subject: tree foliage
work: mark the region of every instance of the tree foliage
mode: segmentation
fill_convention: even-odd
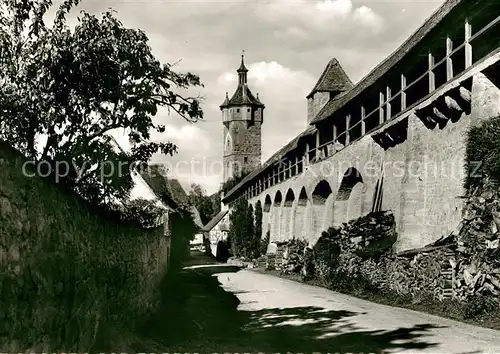
[[[189,254],[190,241],[194,239],[194,236],[198,229],[191,214],[187,211],[178,211],[171,214],[170,217],[171,230],[172,236],[171,245],[170,268],[176,271],[180,269],[184,260],[188,258]]]
[[[479,125],[471,128],[467,136],[466,155],[466,170],[467,174],[465,180],[465,188],[468,189],[481,185],[486,177],[494,183],[500,184],[500,117],[486,121]]]
[[[257,218],[254,217],[254,211],[252,206],[243,197],[237,201],[235,206],[230,215],[230,223],[229,238],[231,242],[231,247],[233,255],[237,257],[243,257],[252,259],[257,258],[262,254],[262,245],[261,241],[262,233],[262,209],[256,208]],[[260,218],[258,215],[260,212]]]
[[[36,162],[48,161],[53,175],[56,162],[66,162],[65,169],[57,171],[59,181],[67,184],[87,199],[100,204],[114,198],[125,198],[133,186],[130,173],[132,162],[146,163],[154,153],[175,154],[177,147],[170,142],[160,143],[150,141],[151,132],[164,132],[165,126],[152,121],[161,106],[191,122],[204,117],[197,98],[178,93],[191,87],[201,86],[200,78],[190,73],[176,73],[170,64],[161,64],[154,56],[144,31],[125,28],[109,9],[100,18],[82,11],[73,30],[66,24],[66,17],[80,0],[66,0],[58,7],[52,26],[47,26],[43,20],[52,5],[52,0],[27,1],[1,1],[0,6],[0,105],[2,109],[0,117],[0,138],[6,141]],[[116,152],[108,132],[121,127],[128,132],[132,148],[131,153]],[[113,170],[103,174],[103,166]],[[119,162],[123,163],[121,168],[117,167]]]
[[[259,200],[256,204],[255,211],[255,227],[254,225],[255,233],[255,238],[259,243],[262,237],[262,229],[263,223],[262,225],[263,219],[263,212],[262,205],[260,201]]]
[[[214,204],[212,198],[209,196],[207,196],[205,191],[200,185],[192,183],[191,186],[191,190],[189,194],[189,204],[194,205],[200,214],[201,222],[205,225],[215,216],[217,212],[214,213]]]
[[[233,176],[223,183],[221,190],[226,194],[239,183],[249,174],[248,172],[244,172],[244,173],[237,175]]]
[[[168,211],[165,208],[157,206],[155,201],[148,200],[141,198],[130,200],[124,203],[124,214],[127,219],[134,220],[138,221],[142,227],[147,228],[158,226],[162,222],[162,218],[163,214]]]

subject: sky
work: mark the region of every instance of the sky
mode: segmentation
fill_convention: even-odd
[[[379,0],[306,0],[282,1],[274,0],[260,1],[228,0],[213,1],[127,0],[83,0],[78,9],[97,14],[112,8],[117,11],[116,15],[126,27],[143,29],[149,38],[152,50],[160,61],[175,64],[174,70],[198,74],[205,87],[196,90],[203,98],[204,120],[193,124],[164,109],[154,118],[155,122],[166,125],[166,132],[151,134],[154,141],[171,141],[177,145],[179,152],[174,157],[155,155],[152,162],[165,164],[170,169],[169,176],[178,179],[187,191],[192,182],[199,184],[210,194],[218,190],[222,181],[223,126],[220,107],[227,91],[231,97],[237,85],[237,69],[244,49],[250,89],[265,105],[262,133],[262,161],[266,159],[307,127],[306,117],[307,107],[306,98],[329,61],[336,57],[354,84],[389,55],[420,26],[430,14],[442,4],[442,0],[413,0],[409,1]],[[127,136],[117,131],[115,136],[124,149],[128,148]],[[139,190],[134,193],[139,196],[145,191]]]

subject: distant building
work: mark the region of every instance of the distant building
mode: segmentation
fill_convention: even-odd
[[[226,241],[228,237],[229,227],[229,210],[222,210],[208,223],[201,229],[205,238],[209,240],[212,255],[216,256],[217,245],[219,241]]]
[[[247,77],[248,69],[245,67],[243,54],[241,64],[237,70],[238,76],[238,85],[234,94],[230,99],[227,93],[224,101],[220,108],[222,112],[223,124],[224,149],[223,158],[223,180],[224,182],[233,177],[250,172],[261,166],[261,126],[263,122],[263,111],[265,107],[259,100],[258,95],[254,96],[247,84]]]

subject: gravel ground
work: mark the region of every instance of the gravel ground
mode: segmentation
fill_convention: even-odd
[[[500,353],[500,331],[477,327],[459,322],[423,313],[374,303],[324,289],[245,269],[237,272],[229,272],[216,275],[224,290],[234,294],[240,302],[236,311],[248,314],[248,321],[243,327],[249,335],[258,335],[275,350],[332,352],[379,352],[478,353]]]

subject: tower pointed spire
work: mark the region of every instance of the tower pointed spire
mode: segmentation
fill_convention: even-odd
[[[238,73],[243,72],[248,72],[248,70],[245,66],[244,61],[244,56],[245,50],[242,50],[241,58],[241,62],[240,66],[237,71]]]
[[[239,78],[239,85],[242,86],[246,85],[247,83],[247,74],[248,70],[245,65],[244,62],[244,50],[242,50],[241,61],[240,67],[237,70]]]

